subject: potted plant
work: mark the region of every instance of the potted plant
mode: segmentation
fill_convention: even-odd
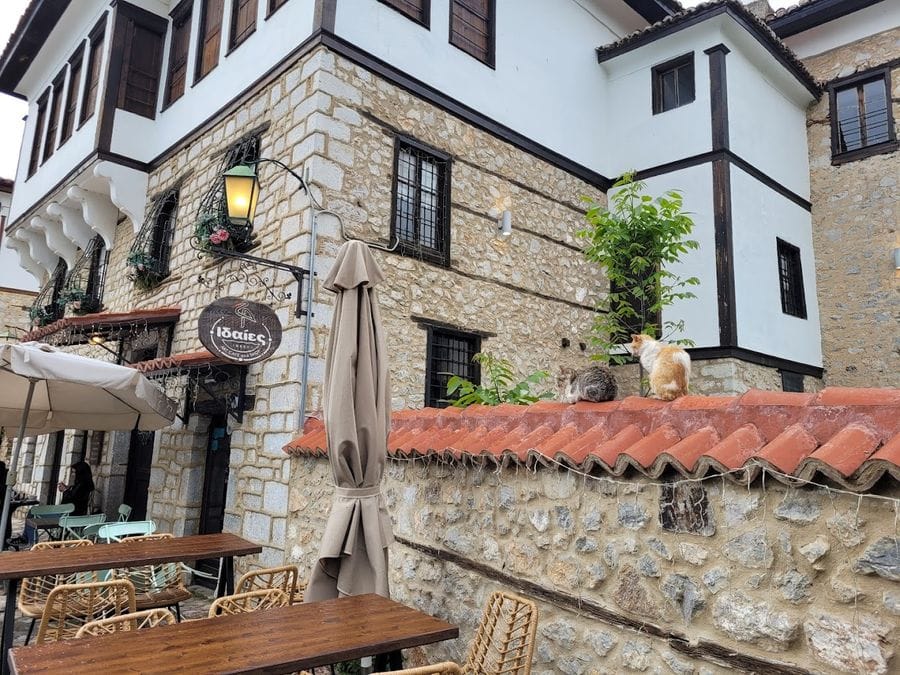
[[[132,250],[129,254],[126,260],[126,264],[129,268],[129,279],[141,290],[149,290],[155,287],[162,280],[163,276],[160,272],[158,262],[154,256],[147,252],[142,250]]]
[[[74,314],[82,315],[94,312],[100,308],[96,298],[93,297],[84,290],[79,288],[68,288],[63,291],[58,298],[57,303],[61,308],[69,307]]]
[[[29,308],[29,317],[34,326],[41,327],[47,325],[55,320],[52,310],[52,306],[34,305]]]

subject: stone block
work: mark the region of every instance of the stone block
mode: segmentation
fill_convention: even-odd
[[[892,581],[900,581],[900,537],[882,537],[868,547],[854,565],[853,570],[860,574],[874,574]]]
[[[743,534],[729,540],[724,546],[722,551],[727,558],[751,569],[767,569],[771,567],[774,559],[774,554],[767,540],[765,530],[758,529]]]
[[[793,604],[797,604],[809,600],[812,586],[812,580],[808,577],[795,569],[791,569],[775,577],[775,586],[780,589],[784,598]]]
[[[690,623],[693,618],[705,605],[705,595],[697,582],[687,576],[679,574],[671,574],[664,579],[659,587],[661,591],[674,605],[686,623]]]
[[[704,564],[708,556],[709,552],[705,547],[686,542],[679,543],[679,549],[682,559],[683,559],[690,564],[699,566]]]
[[[754,601],[738,590],[719,595],[713,606],[713,619],[715,626],[735,640],[751,643],[771,651],[786,651],[799,635],[800,623],[798,619],[787,613],[778,611],[769,603],[762,601]]]
[[[263,494],[263,510],[273,513],[286,513],[288,501],[288,486],[283,483],[276,481],[269,481],[265,483]]]
[[[821,513],[822,494],[817,491],[812,491],[804,489],[793,489],[788,491],[781,503],[774,510],[774,515],[777,519],[789,521],[796,524],[809,524],[815,522]]]
[[[860,518],[857,509],[852,509],[836,513],[826,521],[829,532],[836,537],[845,548],[852,548],[857,546],[864,541],[865,537],[863,529],[865,521]]]
[[[621,660],[622,664],[627,670],[641,672],[645,671],[651,666],[651,659],[652,647],[649,641],[637,640],[626,640],[623,644],[621,652]]]
[[[598,656],[605,657],[618,643],[618,639],[613,633],[602,630],[590,630],[585,637],[585,641]]]
[[[720,567],[714,567],[703,574],[702,579],[703,583],[714,595],[727,586],[730,575],[727,569]]]
[[[760,505],[760,498],[758,494],[748,493],[733,495],[726,496],[725,503],[725,525],[730,526],[738,525],[747,522],[748,518]]]
[[[716,530],[713,513],[709,506],[707,491],[702,485],[695,483],[665,484],[662,489],[659,504],[659,523],[664,530],[679,533],[695,534],[708,537],[714,535]]]
[[[640,575],[632,566],[627,564],[622,567],[619,577],[619,582],[613,594],[613,600],[621,608],[635,615],[657,620],[664,615],[659,604],[652,596],[649,590],[644,584]]]
[[[642,528],[649,519],[649,515],[644,507],[640,503],[628,501],[618,504],[618,523],[623,527],[634,530]]]
[[[805,619],[803,626],[807,644],[813,656],[822,662],[843,672],[883,674],[889,672],[889,661],[893,655],[897,629],[874,616],[866,614],[859,614],[850,622],[820,611]]]
[[[251,511],[246,511],[243,519],[242,536],[256,543],[268,542],[270,538],[270,528],[272,519],[268,515]]]

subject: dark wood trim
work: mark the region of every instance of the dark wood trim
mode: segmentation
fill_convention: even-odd
[[[229,26],[228,39],[227,43],[228,47],[224,55],[226,58],[256,32],[257,28],[257,17],[254,15],[253,24],[253,28],[239,40],[236,40],[236,24],[238,12],[237,4],[239,0],[231,0],[231,13],[229,21]],[[257,0],[257,6],[256,10],[258,16],[259,4]]]
[[[79,121],[76,129],[80,129],[95,114],[98,107],[102,106],[102,96],[99,87],[99,83],[103,78],[102,66],[104,53],[106,49],[106,29],[108,18],[108,12],[105,12],[89,33],[87,37],[87,46],[84,75],[83,92],[81,98],[81,105],[79,113]],[[90,112],[85,109],[86,97],[89,90],[88,79],[93,68],[93,53],[94,47],[98,40],[102,40],[103,44],[99,54],[100,64],[98,74],[97,92]]]
[[[588,616],[601,622],[667,641],[669,647],[692,658],[701,659],[716,663],[744,672],[756,672],[774,675],[812,675],[811,672],[791,664],[785,664],[737,652],[707,641],[691,642],[685,635],[667,629],[650,622],[619,613],[582,596],[571,595],[496,569],[483,563],[450,551],[439,549],[395,535],[396,542],[418,553],[474,573],[503,587],[509,587],[523,594],[580,616]]]
[[[693,102],[696,97],[696,86],[694,62],[694,51],[688,53],[651,67],[652,104],[652,111],[654,115],[663,113]],[[679,101],[676,105],[671,108],[663,108],[663,96],[661,79],[661,75],[673,69],[690,65],[691,73],[691,77],[694,82],[694,91],[690,99],[683,102]]]
[[[635,179],[643,181],[648,178],[675,172],[714,161],[722,156],[722,151],[710,151],[699,154],[636,171],[634,175]]]
[[[652,24],[683,10],[679,5],[668,0],[625,0],[627,5],[647,21]]]
[[[807,211],[811,211],[812,207],[811,202],[775,180],[730,150],[724,151],[731,163],[753,177],[766,186]]]
[[[891,71],[900,64],[900,57],[873,68],[858,72],[852,75],[832,80],[827,83],[826,88],[829,100],[829,110],[832,164],[835,166],[877,155],[893,152],[898,146],[896,135],[892,104],[892,94]],[[877,81],[880,77],[883,81],[885,88],[885,96],[887,112],[888,139],[883,142],[862,147],[854,150],[843,152],[839,152],[839,139],[837,107],[836,97],[839,90],[869,81]]]
[[[334,33],[336,22],[336,4],[337,0],[315,0],[313,23],[313,28],[314,32],[321,30],[330,33]]]
[[[117,153],[98,150],[96,153],[96,159],[109,161],[144,172],[148,173],[152,170],[149,164]]]
[[[119,0],[117,15],[127,18],[126,35],[130,34],[131,38],[126,38],[127,46],[122,58],[122,74],[121,81],[117,84],[118,94],[116,100],[116,108],[154,120],[158,112],[160,91],[164,78],[163,55],[165,51],[165,42],[169,26],[169,20],[126,2]],[[135,25],[154,34],[158,42],[158,59],[155,65],[156,73],[156,89],[149,115],[133,110],[129,110],[126,106],[126,83],[128,79],[127,71],[125,67],[127,61],[130,69],[131,49]]]
[[[428,30],[430,30],[431,6],[431,0],[423,0],[422,17],[413,16],[402,9],[390,3],[390,0],[377,0],[381,3],[404,16],[415,23],[418,24]]]
[[[879,155],[892,153],[900,147],[900,142],[896,140],[873,145],[833,156],[831,162],[832,166],[838,166],[855,161]]]
[[[817,2],[802,4],[795,9],[780,16],[767,21],[768,27],[782,39],[821,25],[849,14],[876,4],[883,0],[818,0]]]
[[[105,88],[102,97],[98,95],[97,104],[100,108],[100,117],[97,147],[97,151],[110,151],[114,120],[123,67],[125,44],[125,36],[128,16],[122,12],[122,6],[128,3],[121,1],[115,4],[116,11],[113,20],[113,32],[110,43]]]
[[[723,44],[718,44],[703,51],[709,56],[710,96],[711,110],[712,146],[713,151],[729,148],[729,134],[727,88],[726,61],[725,57],[731,51]]]
[[[496,285],[521,294],[531,296],[549,302],[563,304],[570,307],[581,310],[585,310],[593,313],[598,311],[595,307],[583,304],[560,297],[556,297],[497,279],[492,278],[468,272],[456,267],[450,267],[445,269],[467,279]]]
[[[52,1],[32,1],[26,8],[25,13],[0,56],[0,93],[4,93],[20,99],[27,99],[24,95],[18,94],[14,90],[44,45],[48,37],[60,19],[69,7],[71,0],[54,0]]]
[[[606,192],[612,184],[608,178],[564,156],[497,122],[390,65],[337,36],[322,33],[320,42],[345,58],[371,71],[380,77],[470,124],[548,163],[569,173],[592,186]]]
[[[770,355],[740,347],[696,347],[687,349],[692,361],[700,361],[727,358],[735,358],[746,362],[786,371],[794,372],[818,378],[822,378],[824,371],[822,367],[808,364]]]
[[[193,0],[181,0],[170,13],[170,29],[168,35],[169,51],[164,76],[161,80],[163,88],[163,102],[159,112],[163,112],[180,99],[188,89],[188,61],[190,54],[190,36],[192,25]],[[188,42],[185,61],[184,88],[181,94],[177,98],[171,99],[171,90],[172,68],[174,53],[174,45],[176,26],[186,21],[188,25]]]

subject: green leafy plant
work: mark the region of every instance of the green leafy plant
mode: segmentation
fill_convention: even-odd
[[[57,303],[61,308],[69,307],[73,313],[82,315],[94,312],[99,309],[99,304],[93,296],[89,294],[83,289],[75,287],[71,287],[63,290],[58,296]]]
[[[33,325],[40,327],[47,325],[53,321],[54,321],[54,315],[52,311],[52,306],[33,305],[29,309],[29,317]]]
[[[158,269],[158,262],[155,257],[145,251],[139,250],[131,250],[126,260],[126,264],[129,269],[129,278],[140,290],[149,290],[155,287],[163,278]]]
[[[536,371],[517,382],[517,377],[511,362],[484,352],[474,354],[473,360],[481,366],[489,384],[486,386],[474,383],[457,375],[452,375],[447,382],[447,399],[454,407],[466,407],[473,404],[494,405],[505,403],[524,405],[552,397],[553,393],[549,391],[534,393],[531,388],[539,386],[550,376],[547,371]]]
[[[626,362],[629,357],[619,347],[630,340],[629,333],[644,333],[658,339],[667,339],[674,333],[684,331],[684,321],[661,321],[663,309],[676,301],[697,297],[689,288],[700,284],[697,277],[683,278],[671,270],[686,252],[699,248],[699,242],[688,238],[693,230],[693,221],[683,210],[682,193],[673,190],[655,198],[644,193],[646,184],[634,180],[634,173],[628,173],[615,183],[610,193],[608,208],[586,197],[588,226],[577,233],[585,243],[584,255],[589,261],[599,264],[604,271],[610,284],[610,292],[599,301],[590,339],[597,351],[592,358],[618,364]],[[687,347],[693,344],[690,340],[683,339],[674,341]]]
[[[194,238],[198,248],[208,251],[214,248],[222,248],[232,250],[245,250],[252,245],[252,231],[249,227],[236,225],[226,217],[212,212],[201,213],[195,225]]]

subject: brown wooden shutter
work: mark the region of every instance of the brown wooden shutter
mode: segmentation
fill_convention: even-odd
[[[126,28],[124,58],[119,93],[118,107],[149,118],[154,119],[160,75],[163,36],[154,30],[130,19]]]
[[[41,142],[49,97],[50,93],[49,88],[39,100],[36,121],[33,134],[31,151],[29,161],[28,175],[30,176],[34,174],[38,166]]]
[[[286,3],[287,0],[268,0],[268,14],[271,14]]]
[[[188,11],[173,21],[173,31],[170,55],[168,82],[167,103],[171,103],[181,97],[185,91],[187,70],[187,62],[189,46],[191,19],[191,13]]]
[[[258,5],[257,0],[234,0],[232,11],[232,24],[230,45],[234,48],[253,33],[256,25],[257,7]]]
[[[427,10],[429,5],[428,0],[379,0],[392,7],[412,19],[427,25],[428,21]]]
[[[218,63],[224,0],[205,0],[204,4],[203,19],[199,41],[200,57],[198,61],[197,77],[201,78],[210,72]]]
[[[63,127],[61,143],[64,143],[73,133],[79,91],[80,89],[82,69],[82,60],[79,58],[70,64],[70,75],[63,121]]]
[[[46,136],[44,142],[43,161],[46,161],[54,153],[60,115],[64,93],[63,89],[64,81],[64,72],[62,72],[53,83],[52,88],[52,103],[51,103]]]
[[[82,105],[81,120],[83,122],[89,118],[95,111],[96,104],[101,71],[104,42],[104,36],[102,32],[91,38],[89,61],[88,66],[86,87],[84,100]]]
[[[476,58],[490,65],[494,63],[494,0],[451,0],[450,35],[450,42]]]

